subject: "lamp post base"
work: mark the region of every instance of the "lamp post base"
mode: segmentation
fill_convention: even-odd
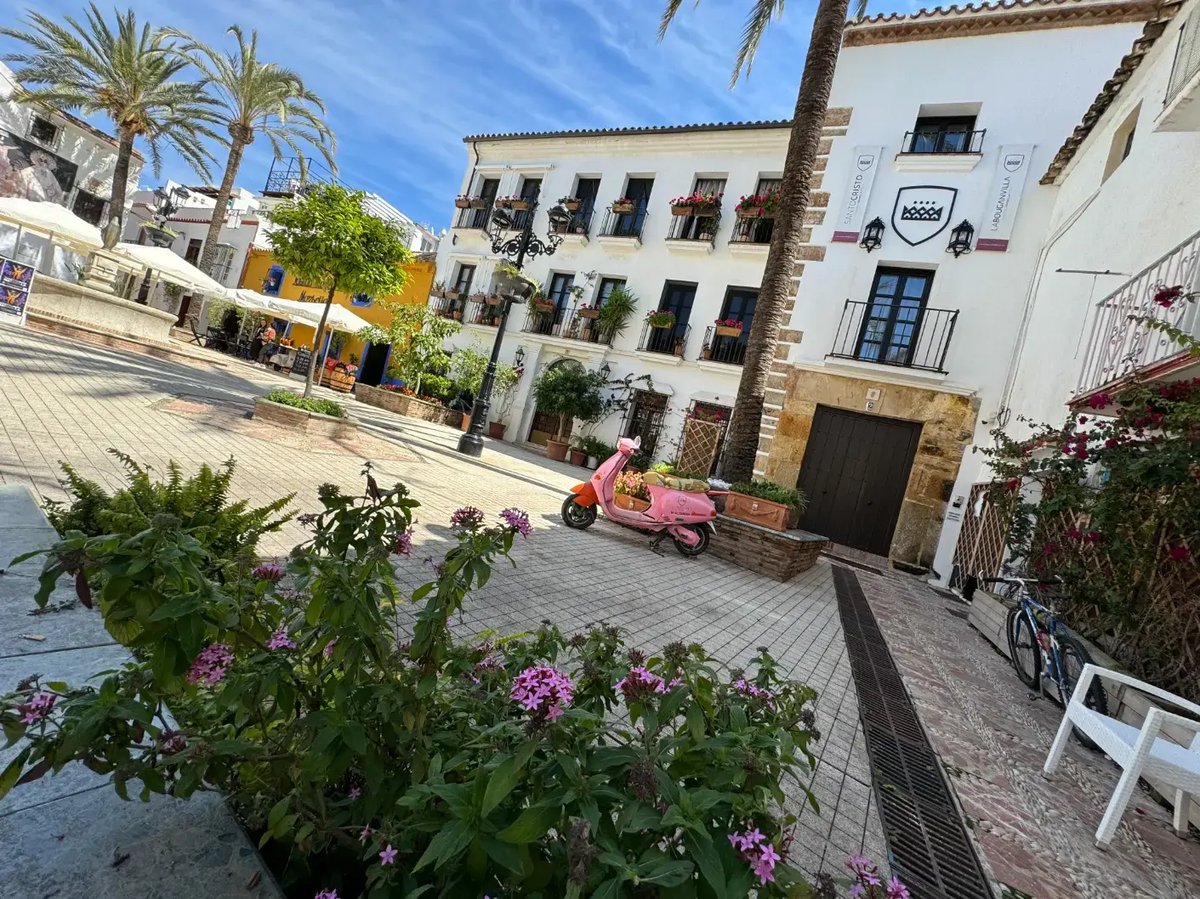
[[[457,451],[462,454],[474,457],[480,457],[484,446],[484,441],[481,435],[470,432],[466,432],[460,437],[457,447]]]

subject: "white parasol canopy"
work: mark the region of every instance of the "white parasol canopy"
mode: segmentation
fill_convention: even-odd
[[[248,289],[243,288],[229,291],[228,299],[238,306],[252,311],[267,312],[272,311],[269,302],[271,298]]]
[[[25,230],[48,235],[51,240],[71,244],[90,251],[99,248],[104,244],[99,229],[57,203],[33,201],[14,197],[0,197],[0,218],[16,224]]]
[[[123,242],[113,247],[113,252],[126,257],[142,268],[150,269],[155,275],[165,280],[188,288],[226,296],[229,290],[195,266],[189,263],[166,247],[159,247]]]
[[[334,330],[356,333],[372,325],[371,323],[344,307],[334,303],[330,308],[326,326]],[[320,307],[317,303],[317,314],[319,319]]]

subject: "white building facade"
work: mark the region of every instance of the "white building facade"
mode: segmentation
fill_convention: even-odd
[[[533,229],[544,241],[551,227],[546,212],[562,198],[578,198],[579,204],[555,254],[528,259],[523,272],[542,286],[553,311],[539,316],[528,307],[514,306],[507,325],[501,361],[521,360],[525,373],[514,392],[492,411],[506,426],[505,440],[542,444],[553,429],[553,420],[539,414],[530,391],[533,381],[549,366],[571,359],[593,370],[607,366],[611,379],[639,378],[627,404],[588,430],[611,445],[621,435],[638,434],[652,460],[673,459],[680,452],[685,420],[700,418],[720,431],[732,407],[770,235],[771,222],[743,222],[733,214],[739,195],[756,193],[778,180],[789,133],[787,123],[766,122],[543,134],[468,137],[472,162],[464,176],[460,193],[483,207],[460,210],[438,253],[438,280],[459,299],[433,299],[443,313],[461,318],[465,326],[453,343],[490,349],[495,337],[495,309],[485,303],[499,261],[483,228],[495,197],[541,197]],[[588,315],[619,286],[637,296],[637,306],[618,335],[605,334]],[[672,215],[671,199],[698,191],[722,195],[718,215]],[[644,323],[647,312],[671,310],[676,318],[671,327],[653,328]],[[746,335],[716,337],[716,319],[740,321]],[[631,200],[630,212],[620,211],[620,199]],[[700,458],[707,469],[716,448]]]
[[[0,196],[59,203],[93,224],[102,225],[107,218],[117,151],[117,140],[75,116],[61,111],[16,102],[13,97],[18,86],[10,69],[0,63]],[[135,150],[131,159],[128,190],[134,190],[144,163],[142,156]]]

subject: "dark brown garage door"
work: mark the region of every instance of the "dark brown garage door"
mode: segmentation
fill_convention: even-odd
[[[922,424],[849,412],[818,405],[797,484],[809,499],[801,527],[844,545],[883,555],[888,553],[921,431]]]

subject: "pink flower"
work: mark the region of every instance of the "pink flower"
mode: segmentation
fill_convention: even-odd
[[[1113,400],[1112,395],[1102,392],[1092,395],[1088,400],[1088,405],[1093,409],[1103,409],[1112,404]]]
[[[252,576],[257,579],[276,583],[282,579],[285,573],[283,568],[276,564],[269,563],[262,564],[253,569]]]
[[[500,516],[508,526],[516,530],[523,537],[527,538],[532,531],[532,526],[528,514],[524,511],[513,507],[504,509],[500,512]]]
[[[358,785],[352,786],[348,792],[349,800],[356,801],[362,796],[362,790]]]
[[[847,860],[846,865],[848,869],[856,875],[863,873],[873,868],[874,864],[869,857],[862,855],[852,855]]]
[[[389,843],[379,854],[381,865],[388,865],[393,863],[398,853]]]
[[[365,843],[375,831],[368,824],[362,828],[359,837],[360,843]]]
[[[49,692],[38,692],[29,702],[18,707],[23,714],[20,720],[22,724],[31,725],[46,719],[49,715],[57,699],[57,695]]]
[[[476,507],[472,506],[466,506],[458,508],[452,515],[450,521],[450,527],[457,528],[474,529],[481,525],[484,519],[484,513]]]
[[[1191,556],[1190,552],[1188,548],[1180,545],[1181,546],[1173,546],[1169,549],[1168,554],[1169,558],[1173,561],[1180,562],[1185,562],[1189,560]]]
[[[323,655],[328,659],[332,657],[337,640],[335,637],[329,641],[325,646],[323,650]]]
[[[734,690],[754,699],[761,700],[768,708],[773,710],[775,707],[775,698],[772,692],[768,689],[759,687],[753,684],[748,682],[743,678],[733,683]]]
[[[1008,492],[1015,492],[1021,487],[1021,478],[1012,478],[1006,481],[1005,487]]]
[[[202,683],[208,686],[212,686],[220,682],[225,676],[227,667],[233,662],[233,656],[227,644],[209,644],[195,659],[187,674],[187,680],[193,684]]]
[[[407,530],[396,535],[394,539],[393,552],[398,555],[405,556],[410,556],[412,545],[412,536],[411,531]]]
[[[1086,542],[1094,544],[1099,542],[1103,537],[1098,531],[1090,531],[1085,534]]]
[[[758,857],[753,863],[753,871],[760,879],[760,883],[764,884],[774,881],[773,870],[776,863],[781,857],[775,850],[772,844],[766,843],[758,848]]]
[[[315,895],[314,899],[339,899],[336,889],[332,889],[328,890],[322,890]]]
[[[510,692],[511,700],[518,703],[527,711],[532,712],[535,719],[543,719],[551,722],[557,720],[571,703],[573,697],[574,685],[572,679],[565,673],[548,665],[525,668],[514,680]]]
[[[273,651],[281,649],[288,650],[296,648],[296,644],[287,634],[283,627],[279,627],[272,635],[266,644],[268,649]]]
[[[897,878],[893,876],[890,880],[886,888],[886,899],[911,899],[909,891],[905,885]]]
[[[613,687],[627,700],[642,700],[653,694],[664,694],[680,682],[677,678],[670,685],[660,676],[651,672],[645,666],[635,666],[630,668],[626,676],[616,683]]]

